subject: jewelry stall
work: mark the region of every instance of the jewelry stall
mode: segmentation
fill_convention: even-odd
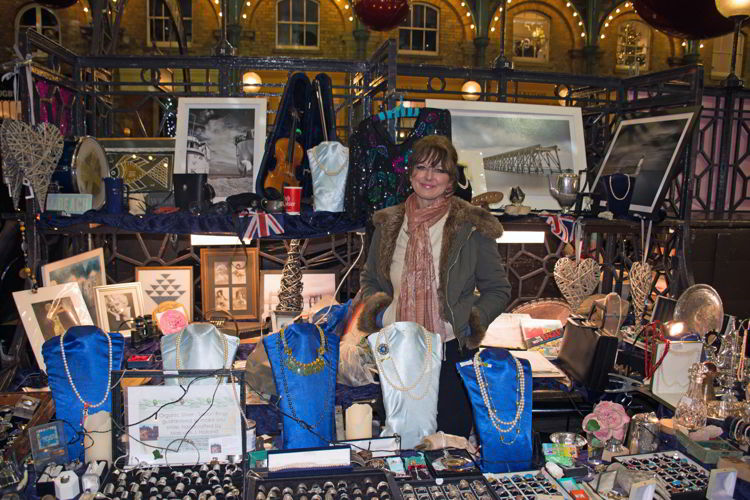
[[[9,394],[3,430],[9,437],[0,474],[4,491],[21,497],[158,498],[417,500],[531,498],[649,498],[665,496],[727,498],[747,490],[747,409],[744,396],[747,323],[725,312],[717,290],[694,282],[691,256],[694,164],[698,155],[702,68],[693,66],[622,79],[490,69],[443,68],[397,64],[395,43],[387,42],[366,61],[200,56],[163,60],[156,57],[77,56],[37,33],[28,32],[23,50],[50,53],[49,64],[21,60],[14,67],[24,106],[24,121],[5,120],[0,128],[5,175],[16,210],[4,215],[6,226],[20,230],[22,257],[17,266],[26,288],[12,294],[20,319],[3,364],[2,390],[49,388],[50,393]],[[411,138],[450,134],[462,166],[455,186],[477,210],[500,221],[505,231],[496,241],[512,292],[505,312],[491,322],[476,354],[454,366],[472,406],[474,432],[468,438],[440,431],[436,417],[444,349],[441,335],[412,322],[397,322],[369,334],[361,329],[360,287],[377,210],[404,202],[410,190],[406,177]],[[142,67],[137,94],[158,104],[152,137],[125,137],[115,116],[128,108],[113,84],[118,69]],[[160,89],[150,73],[166,67],[175,73],[194,74],[217,67],[218,80],[205,73],[209,98],[189,78]],[[468,104],[446,89],[446,81],[457,78],[483,81],[481,100]],[[503,127],[515,120],[531,120],[526,143],[499,148]],[[278,72],[283,82],[246,90],[242,75],[251,70]],[[41,91],[73,95],[41,125]],[[554,146],[539,143],[537,135],[552,120],[561,133]],[[561,105],[540,104],[561,81],[570,87]],[[219,140],[208,136],[214,120],[236,127]],[[469,148],[478,114],[493,124]],[[210,171],[229,147],[230,173]],[[71,167],[90,184],[65,187]],[[101,141],[86,155],[81,137]],[[660,134],[669,137],[650,147],[645,139]],[[23,155],[23,146],[39,148],[39,155]],[[403,87],[418,78],[425,88]]]

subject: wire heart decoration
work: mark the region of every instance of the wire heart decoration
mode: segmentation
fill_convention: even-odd
[[[591,295],[597,288],[600,282],[601,268],[600,264],[591,258],[586,258],[582,259],[576,264],[575,260],[565,257],[559,259],[556,263],[554,269],[554,277],[560,291],[570,305],[573,313],[577,312],[578,308],[585,298]]]
[[[645,311],[647,297],[650,295],[652,283],[652,268],[649,263],[636,261],[631,266],[628,277],[630,282],[630,291],[635,317],[635,321],[636,329],[640,327]]]
[[[47,192],[51,179],[52,174],[57,166],[63,151],[63,138],[57,126],[49,123],[44,123],[33,126],[17,120],[5,120],[0,131],[2,135],[2,145],[4,154],[17,169],[12,180],[11,189],[20,191],[15,182],[19,175],[28,181],[39,204],[40,211],[44,211]]]
[[[0,127],[0,148],[3,153],[3,159],[4,181],[8,186],[11,198],[13,202],[14,208],[18,208],[22,188],[23,174],[22,170],[15,155],[11,154],[11,148],[8,143],[11,137],[15,132],[16,126],[12,123],[16,120],[5,119]]]

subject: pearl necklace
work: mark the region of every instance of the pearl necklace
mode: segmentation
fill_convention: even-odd
[[[627,189],[622,197],[619,197],[615,194],[614,189],[612,183],[612,176],[610,175],[608,182],[609,182],[610,192],[611,192],[614,199],[620,201],[624,200],[627,196],[630,191],[631,187],[631,180],[629,175],[626,175],[627,181],[628,181],[628,185]]]
[[[520,433],[520,426],[517,427],[523,413],[525,406],[525,378],[522,365],[518,359],[514,357],[516,367],[517,389],[516,414],[512,421],[505,421],[499,418],[492,402],[489,392],[488,385],[481,368],[483,364],[479,351],[474,356],[473,363],[475,372],[481,395],[492,424],[500,434],[508,433],[516,427],[516,433],[512,440],[505,444],[512,444]],[[500,441],[505,442],[504,436],[500,435]]]
[[[404,392],[406,396],[414,400],[420,400],[424,398],[431,384],[426,383],[420,395],[412,395],[410,391],[414,389],[420,384],[427,373],[431,365],[432,351],[432,334],[426,330],[422,329],[424,339],[427,347],[423,361],[421,373],[413,384],[406,386],[403,382],[398,371],[396,363],[390,356],[392,349],[385,336],[384,331],[386,329],[382,329],[378,332],[377,339],[376,355],[375,357],[380,373],[386,382],[397,391]],[[393,371],[399,384],[395,384],[388,376],[383,363],[390,358],[393,365]]]
[[[59,335],[61,355],[66,375],[75,395],[83,405],[83,414],[82,423],[84,423],[88,415],[88,408],[96,408],[103,405],[107,401],[109,394],[111,381],[113,358],[112,340],[110,334],[106,332],[102,332],[107,337],[108,343],[108,377],[103,398],[97,403],[90,403],[84,400],[77,388],[73,380],[66,357],[64,346],[64,337],[67,332]]]

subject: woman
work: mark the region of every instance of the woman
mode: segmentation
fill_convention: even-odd
[[[375,230],[364,271],[360,278],[361,294],[364,304],[359,323],[360,330],[371,333],[395,321],[416,321],[433,333],[439,333],[444,343],[444,361],[441,368],[437,418],[438,429],[450,434],[468,437],[473,423],[470,403],[455,366],[456,362],[471,358],[480,344],[488,326],[507,306],[511,289],[495,241],[503,232],[501,224],[491,214],[452,195],[457,176],[457,153],[450,140],[443,136],[431,135],[417,142],[409,159],[410,180],[414,192],[405,203],[375,212],[373,219]]]

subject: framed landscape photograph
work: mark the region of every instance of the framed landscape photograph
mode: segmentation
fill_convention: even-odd
[[[593,184],[595,188],[601,177],[616,173],[621,173],[635,176],[635,183],[629,211],[651,214],[659,208],[669,188],[671,180],[676,173],[676,165],[685,145],[689,140],[690,131],[699,113],[699,108],[693,108],[689,112],[625,120],[619,123]],[[601,203],[606,205],[606,199]]]
[[[310,270],[303,270],[302,275],[303,289],[302,293],[303,301],[303,312],[307,312],[313,309],[317,303],[326,297],[334,296],[336,288],[336,274],[328,271]],[[261,272],[261,290],[260,299],[262,310],[262,318],[269,318],[279,303],[278,294],[281,286],[282,270],[267,270]]]
[[[106,285],[106,272],[103,249],[98,248],[77,255],[47,264],[42,266],[42,282],[45,287],[66,283],[78,283],[91,318],[96,317],[96,311],[94,289],[98,286]]]
[[[201,270],[202,306],[204,316],[211,311],[227,311],[236,319],[258,321],[258,286],[259,252],[257,248],[236,248],[201,248],[200,254]]]
[[[42,287],[35,292],[27,290],[13,292],[13,297],[36,360],[42,370],[46,370],[41,350],[42,345],[46,340],[65,333],[71,326],[94,325],[92,318],[83,298],[79,284],[75,282]]]
[[[193,284],[193,266],[159,266],[157,267],[136,267],[135,274],[135,281],[142,283],[143,295],[144,314],[153,314],[154,310],[161,305],[168,302],[176,302],[183,305],[188,314],[187,318],[188,322],[192,321],[194,305]]]
[[[206,173],[209,177],[209,182],[216,191],[216,196],[223,197],[242,192],[254,192],[258,166],[263,157],[266,134],[266,122],[267,100],[263,98],[234,98],[197,97],[193,98],[179,98],[176,131],[175,156],[174,173]]]
[[[433,108],[448,109],[451,113],[452,140],[458,152],[459,163],[467,165],[467,176],[470,180],[474,196],[489,191],[503,192],[507,201],[512,187],[521,186],[526,195],[524,204],[536,209],[546,209],[559,210],[560,206],[550,194],[547,175],[564,170],[571,170],[577,173],[586,169],[585,144],[581,109],[576,107],[454,100],[426,99],[425,106]],[[542,172],[528,173],[537,168]]]
[[[135,282],[95,287],[97,317],[97,325],[106,332],[118,332],[128,337],[134,326],[132,321],[138,316],[143,316],[144,312],[143,297],[141,283]]]

